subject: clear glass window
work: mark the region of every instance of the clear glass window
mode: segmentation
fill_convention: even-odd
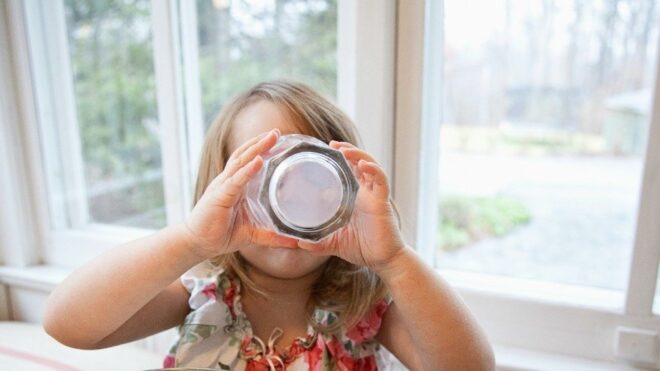
[[[65,0],[64,5],[69,55],[82,163],[84,190],[70,189],[66,191],[73,197],[83,197],[88,210],[88,222],[157,229],[165,224],[161,158],[154,75],[151,22],[151,4],[149,0],[113,1]]]
[[[203,115],[206,126],[210,124],[222,106],[232,97],[260,81],[279,78],[299,80],[309,85],[330,98],[336,98],[337,0],[275,0],[259,1],[197,0],[197,12],[200,67]]]
[[[439,226],[437,244],[437,264],[444,269],[453,269],[617,290],[625,289],[635,229],[645,146],[647,140],[658,42],[658,1],[617,1],[475,1],[446,0],[444,20],[444,118],[441,130]]]

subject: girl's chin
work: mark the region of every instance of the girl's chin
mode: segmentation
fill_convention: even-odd
[[[264,273],[277,278],[288,279],[302,277],[314,271],[324,264],[328,257],[321,256],[314,256],[307,251],[299,248],[254,246],[240,252],[243,257],[248,263]]]

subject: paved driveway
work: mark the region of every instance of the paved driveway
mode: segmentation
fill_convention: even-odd
[[[441,161],[441,192],[468,195],[503,194],[520,200],[531,210],[532,218],[530,223],[501,238],[490,238],[438,257],[440,266],[557,282],[616,289],[624,289],[631,255],[642,166],[639,158],[567,157],[523,157],[452,154],[444,155]]]

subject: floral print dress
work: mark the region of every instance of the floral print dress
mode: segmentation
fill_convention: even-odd
[[[249,321],[242,309],[239,280],[206,263],[205,272],[200,275],[198,267],[181,276],[182,285],[190,292],[189,304],[191,311],[178,328],[179,334],[164,360],[163,367],[192,367],[222,370],[254,371],[259,370],[325,371],[334,370],[389,370],[392,355],[375,340],[384,314],[391,300],[384,299],[375,305],[363,319],[352,328],[339,335],[324,334],[309,324],[307,335],[296,339],[282,351],[275,350],[274,344],[283,332],[277,327],[266,342],[254,335]],[[337,319],[335,313],[317,308],[313,314],[318,323],[327,324]]]

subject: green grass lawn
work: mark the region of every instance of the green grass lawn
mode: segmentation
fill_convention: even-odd
[[[454,196],[444,196],[440,203],[440,219],[439,234],[440,248],[445,251],[452,251],[489,237],[499,237],[509,233],[519,226],[527,224],[531,219],[531,214],[527,207],[519,201],[504,196],[476,197]]]

